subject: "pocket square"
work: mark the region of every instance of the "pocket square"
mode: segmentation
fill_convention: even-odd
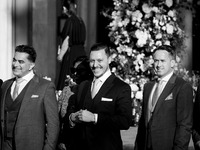
[[[32,95],[31,98],[38,98],[40,96],[38,95]]]
[[[112,99],[108,98],[106,98],[102,97],[101,101],[112,101]]]
[[[165,100],[168,100],[173,99],[173,96],[171,92],[170,96],[169,94]]]

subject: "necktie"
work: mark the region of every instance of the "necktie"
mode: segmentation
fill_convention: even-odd
[[[154,92],[152,98],[152,106],[154,106],[157,101],[158,97],[159,97],[161,92],[161,88],[162,80],[158,81]]]
[[[25,80],[23,79],[18,79],[17,78],[16,83],[13,93],[13,100],[15,100],[19,94],[19,90],[20,84]]]
[[[92,95],[92,98],[94,98],[97,93],[99,89],[99,85],[100,81],[99,79],[95,79],[93,82],[93,86],[91,91]]]

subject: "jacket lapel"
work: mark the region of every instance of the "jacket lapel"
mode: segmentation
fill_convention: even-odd
[[[112,75],[108,77],[108,78],[103,84],[94,98],[94,105],[97,105],[101,100],[104,95],[105,97],[106,92],[113,86],[113,81],[115,77],[115,76],[113,73]]]
[[[150,114],[148,114],[150,110],[149,109],[149,105],[150,95],[152,90],[155,83],[155,81],[153,82],[151,82],[148,84],[147,85],[145,88],[145,92],[143,96],[145,97],[143,97],[144,103],[144,105],[143,106],[144,108],[145,120],[147,126],[148,120],[148,115]]]
[[[154,114],[156,114],[156,113],[159,109],[161,105],[162,105],[164,101],[167,97],[172,91],[175,85],[176,76],[174,73],[167,83],[160,96],[158,99],[157,103],[154,109]]]

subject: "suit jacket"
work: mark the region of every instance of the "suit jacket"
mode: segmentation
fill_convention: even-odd
[[[77,123],[73,129],[74,137],[74,141],[75,141],[73,149],[76,150],[84,149],[91,150],[122,150],[122,140],[120,134],[120,130],[125,130],[129,128],[131,123],[132,110],[131,103],[131,91],[130,86],[119,79],[115,75],[111,75],[104,83],[97,94],[92,100],[91,95],[91,87],[92,81],[86,81],[81,84],[78,90],[78,93],[74,94],[70,100],[68,108],[68,115],[81,109],[86,109],[94,113],[98,114],[98,118],[97,123]]]
[[[200,122],[199,118],[200,112],[200,84],[197,89],[197,91],[194,104],[194,108],[193,119],[194,119],[193,126],[192,138],[194,143],[195,149],[196,150],[200,150],[200,148],[196,146],[196,142],[200,141]]]
[[[0,78],[0,88],[3,82]],[[0,89],[0,99],[1,97],[1,87]]]
[[[30,82],[23,99],[21,105],[18,115],[18,117],[15,125],[13,139],[17,150],[55,150],[58,135],[59,131],[59,124],[58,109],[55,92],[55,87],[53,83],[35,75]],[[14,81],[14,78],[4,82],[2,86],[2,96],[0,105],[1,129],[0,140],[1,144],[4,139],[4,108],[6,99],[5,99],[7,91]],[[3,150],[3,147],[0,148]]]
[[[135,150],[146,150],[147,146],[148,139],[151,139],[152,150],[187,150],[190,139],[193,119],[192,120],[193,108],[193,91],[191,85],[182,79],[173,74],[163,90],[163,91],[158,99],[157,103],[155,107],[149,122],[147,117],[148,111],[148,103],[151,91],[155,83],[153,82],[147,83],[144,88],[143,99],[143,108],[141,117],[139,123],[138,132],[136,137],[135,146]]]

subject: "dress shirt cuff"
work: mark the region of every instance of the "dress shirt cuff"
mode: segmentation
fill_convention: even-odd
[[[96,125],[98,118],[98,114],[94,114],[94,122]]]
[[[71,116],[72,118],[72,114],[70,114],[69,119],[69,123],[71,128],[73,128],[75,125],[76,124],[72,121]]]

